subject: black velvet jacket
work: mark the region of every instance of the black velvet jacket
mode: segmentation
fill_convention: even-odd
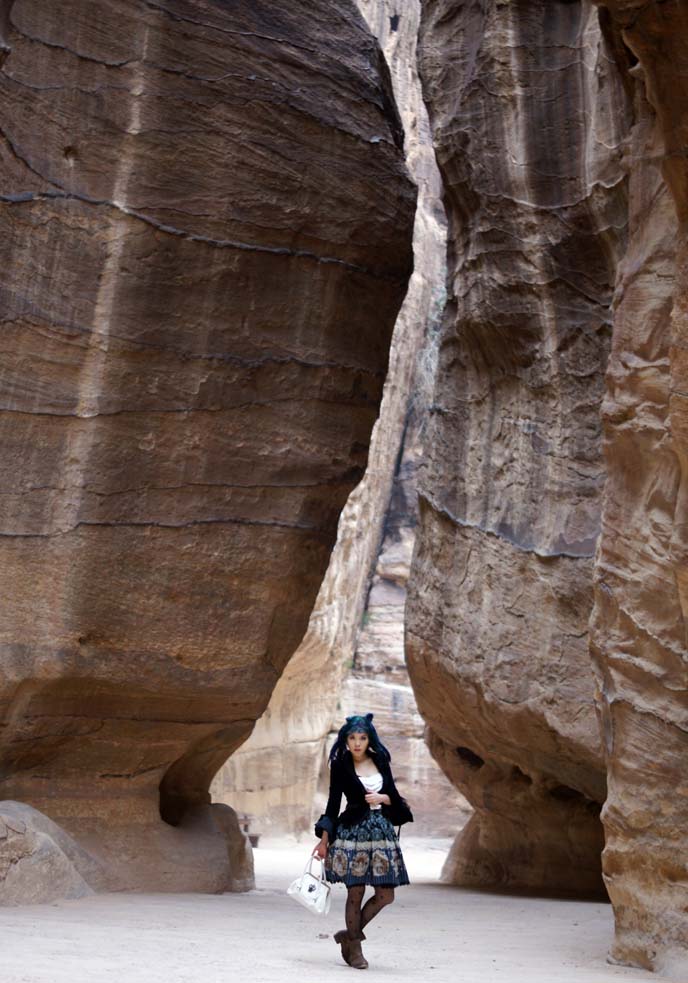
[[[350,825],[363,819],[370,811],[370,806],[365,802],[366,789],[356,774],[352,754],[346,750],[341,761],[333,763],[331,767],[329,796],[325,812],[315,824],[315,835],[320,837],[324,831],[328,831],[330,843],[335,839],[337,825]],[[391,805],[381,805],[381,813],[397,827],[413,820],[413,816],[408,805],[396,788],[390,764],[386,759],[380,761],[377,755],[370,755],[384,779],[380,794],[389,794]],[[339,815],[342,793],[347,797],[347,807],[343,813]]]

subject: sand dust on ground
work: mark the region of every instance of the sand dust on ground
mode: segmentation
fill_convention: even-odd
[[[302,872],[314,839],[301,841],[265,841],[255,852],[257,890],[244,894],[208,895],[111,894],[52,905],[0,909],[0,983],[307,983],[341,982],[360,972],[345,965],[331,935],[344,925],[344,887],[334,887],[332,907],[328,917],[313,916],[285,894],[286,886]],[[436,883],[449,841],[425,841],[402,837],[402,846],[412,884],[397,890],[397,900],[369,924],[364,952],[370,964],[365,980],[419,983],[646,983],[657,978],[643,971],[609,965],[605,960],[613,925],[611,906],[605,904],[507,896],[447,887]]]

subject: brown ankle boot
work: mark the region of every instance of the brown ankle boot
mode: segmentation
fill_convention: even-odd
[[[357,939],[350,939],[349,946],[349,965],[354,968],[359,969],[367,969],[369,964],[363,955],[361,945],[362,933]]]
[[[341,951],[342,957],[347,964],[350,964],[349,951],[349,935],[347,929],[341,930],[334,934],[333,938],[341,947]]]
[[[350,965],[350,939],[348,931],[345,929],[337,932],[333,937],[336,943],[340,945],[342,957],[346,963]],[[359,939],[365,940],[365,935],[361,932]]]

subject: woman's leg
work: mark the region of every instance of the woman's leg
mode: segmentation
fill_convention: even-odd
[[[350,966],[359,969],[368,969],[368,963],[362,952],[361,941],[364,937],[361,928],[361,905],[365,891],[365,884],[348,888],[346,907],[346,920],[348,935],[348,944],[347,951],[342,953]]]
[[[361,906],[365,891],[365,885],[355,885],[347,888],[347,898],[345,910],[345,914],[346,924],[350,939],[357,939],[361,932]]]
[[[360,919],[360,928],[361,930],[386,906],[390,904],[394,901],[394,887],[376,886],[374,889],[375,893],[368,900],[361,910]]]

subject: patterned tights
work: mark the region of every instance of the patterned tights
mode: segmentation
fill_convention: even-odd
[[[347,930],[352,938],[357,938],[362,930],[383,908],[394,901],[394,887],[374,886],[374,893],[361,908],[366,885],[348,886],[345,913]]]

